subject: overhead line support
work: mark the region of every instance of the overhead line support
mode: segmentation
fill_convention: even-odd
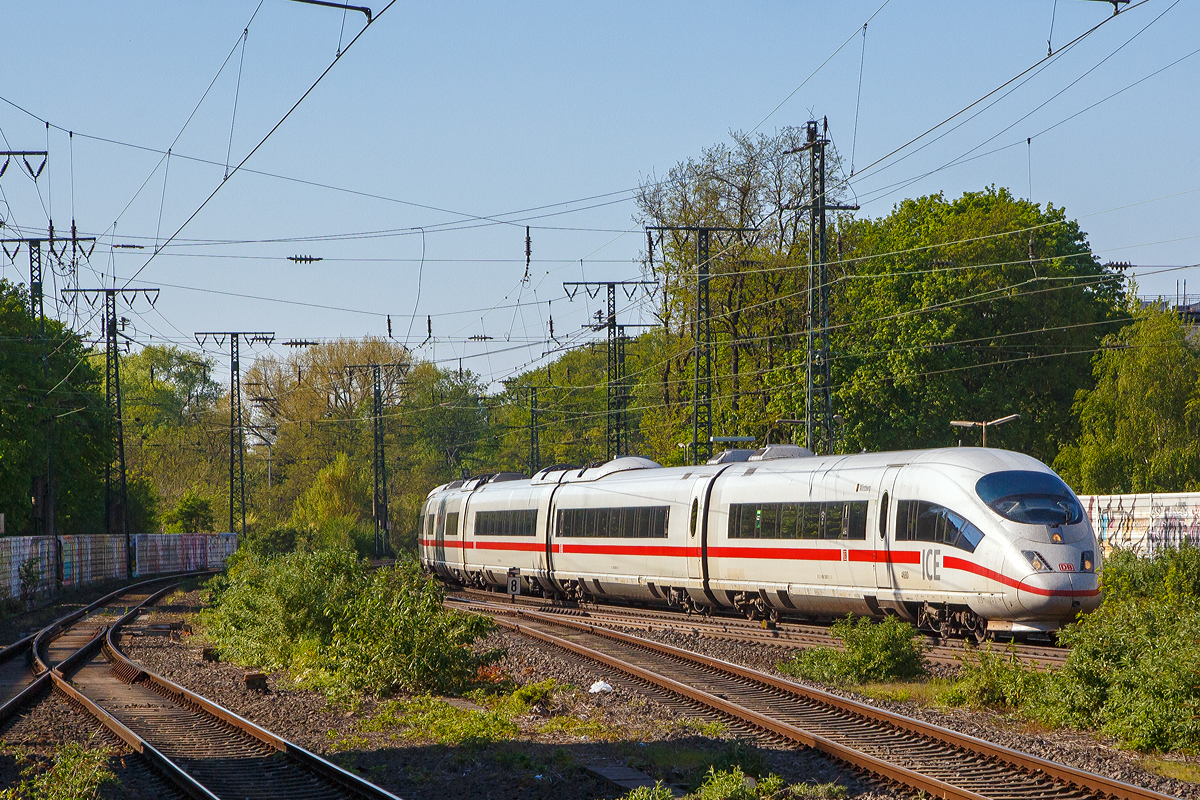
[[[102,297],[104,302],[105,358],[105,393],[109,439],[112,449],[105,475],[105,515],[104,528],[107,533],[122,536],[125,540],[127,576],[132,576],[134,567],[133,551],[128,523],[128,491],[123,429],[122,397],[120,383],[117,301],[119,296],[131,308],[139,294],[152,304],[157,300],[159,289],[145,288],[122,290],[111,288],[67,289],[62,294],[84,295],[91,303]]]
[[[758,228],[701,226],[647,226],[646,231],[693,231],[697,233],[696,253],[697,271],[696,310],[694,344],[693,437],[691,449],[695,463],[700,464],[710,460],[713,454],[712,393],[712,371],[713,355],[710,304],[710,234],[719,232],[742,233],[756,232]]]
[[[242,412],[239,343],[243,337],[249,345],[260,341],[269,345],[274,341],[275,333],[258,331],[209,331],[194,333],[197,342],[202,349],[210,336],[221,346],[228,337],[230,344],[231,368],[230,408],[229,519],[229,530],[234,533],[237,519],[237,510],[240,506],[241,534],[244,540],[246,532],[246,505],[244,468],[245,426]]]
[[[347,373],[352,374],[357,370],[369,371],[372,378],[373,464],[373,490],[372,513],[374,524],[376,558],[385,555],[390,549],[390,523],[389,519],[384,421],[383,369],[399,369],[403,377],[411,366],[406,363],[395,362],[391,363],[376,363],[346,366]]]
[[[629,438],[627,412],[628,400],[625,370],[625,327],[644,327],[639,325],[617,325],[616,288],[621,285],[626,295],[630,300],[640,287],[649,293],[659,285],[654,281],[634,281],[588,282],[563,282],[568,298],[573,299],[581,286],[594,298],[602,288],[606,290],[606,317],[598,324],[584,326],[596,331],[607,330],[606,403],[606,460],[628,454]]]

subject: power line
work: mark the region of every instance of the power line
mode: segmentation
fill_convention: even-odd
[[[171,241],[197,216],[228,181],[261,147],[283,124],[334,67],[340,59],[361,37],[369,28],[372,23],[369,23],[350,41],[340,55],[334,59],[303,94],[267,133],[217,186],[213,190],[207,197],[167,240]],[[159,247],[134,274],[133,278],[126,282],[126,286],[150,264],[161,249]],[[397,0],[391,0],[375,17],[376,21],[393,6]]]

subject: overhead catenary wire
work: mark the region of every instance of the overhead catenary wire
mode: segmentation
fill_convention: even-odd
[[[272,136],[316,88],[339,61],[341,56],[334,59],[301,96],[225,178],[213,190],[188,218],[181,224],[167,241],[173,240],[208,204],[228,181]],[[348,44],[341,54],[345,55],[371,26],[373,22],[368,22]],[[158,252],[152,254],[147,260],[134,274],[135,279],[154,259]],[[396,0],[391,0],[375,17],[376,22],[395,4]]]

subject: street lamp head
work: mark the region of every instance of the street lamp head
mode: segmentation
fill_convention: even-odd
[[[980,423],[969,421],[951,421],[950,425],[955,427],[970,428],[978,426]]]
[[[1001,424],[1016,420],[1021,416],[1018,414],[1013,414],[988,422],[987,425],[992,426]]]

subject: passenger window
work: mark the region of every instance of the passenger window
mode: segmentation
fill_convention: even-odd
[[[867,527],[867,501],[852,501],[847,504],[848,510],[846,521],[847,538],[854,540],[865,540]]]
[[[694,499],[691,510],[689,530],[691,536],[695,536],[697,531],[698,511],[698,499]]]
[[[823,522],[822,539],[838,539],[842,538],[842,527],[843,507],[843,503],[823,503],[821,507],[824,519]]]

